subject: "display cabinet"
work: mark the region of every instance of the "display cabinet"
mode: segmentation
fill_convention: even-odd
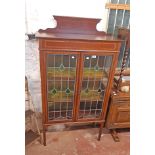
[[[54,16],[57,23],[56,28],[49,28],[45,30],[39,30],[36,35],[39,40],[40,64],[41,76],[42,98],[43,127],[43,133],[44,145],[46,145],[46,133],[47,127],[53,124],[58,123],[77,123],[88,123],[97,122],[100,124],[100,128],[98,138],[100,140],[102,129],[105,119],[106,111],[114,74],[121,42],[121,40],[108,35],[104,32],[100,32],[96,30],[96,26],[100,19],[95,19],[74,17],[70,17]]]

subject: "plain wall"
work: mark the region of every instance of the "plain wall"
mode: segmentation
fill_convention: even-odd
[[[52,27],[54,27],[54,23],[52,19],[53,19],[52,15],[72,16],[80,17],[97,18],[103,19],[102,20],[98,26],[98,30],[106,31],[107,19],[108,10],[106,9],[105,8],[105,3],[109,0],[42,0],[26,0],[25,3],[25,23],[26,33],[34,33],[40,29],[40,28],[44,29]]]

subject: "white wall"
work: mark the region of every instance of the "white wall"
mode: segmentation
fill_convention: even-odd
[[[25,9],[25,15],[26,21],[25,19],[26,29],[26,33],[35,33],[38,29],[42,28],[43,29],[49,28],[54,26],[54,24],[52,21],[52,15],[72,16],[83,17],[95,18],[99,18],[103,19],[100,24],[99,27],[100,30],[106,31],[107,14],[107,10],[105,8],[105,3],[108,1],[106,0],[26,0]]]

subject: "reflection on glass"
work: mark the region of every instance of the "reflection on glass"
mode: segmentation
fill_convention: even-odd
[[[47,56],[47,78],[48,84],[47,82],[48,94],[48,116],[49,120],[58,119],[71,119],[72,117],[73,110],[74,92],[75,86],[76,70],[76,66],[77,60],[76,55],[56,55],[50,54],[48,55]]]
[[[80,101],[79,118],[98,118],[100,115],[102,111],[102,104],[104,99],[104,95],[108,81],[109,72],[112,60],[112,56],[99,56],[95,55],[95,56],[86,55],[85,57],[84,55],[84,65],[82,81],[82,85],[80,97]]]

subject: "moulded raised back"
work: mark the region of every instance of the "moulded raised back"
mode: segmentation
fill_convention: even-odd
[[[56,28],[48,28],[45,30],[41,30],[40,28],[39,32],[45,32],[49,33],[52,32],[59,33],[63,33],[80,34],[88,34],[92,35],[103,34],[101,35],[106,34],[106,33],[102,31],[103,32],[97,31],[96,26],[100,21],[102,19],[89,18],[73,17],[62,16],[58,16],[54,15],[54,19],[56,20],[57,24]]]

